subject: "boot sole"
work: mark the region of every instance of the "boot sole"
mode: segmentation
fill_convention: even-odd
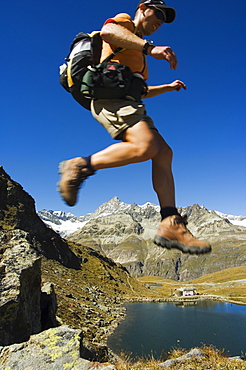
[[[59,163],[58,168],[58,172],[61,176],[63,173],[63,171],[65,164],[66,161],[63,161]],[[57,182],[57,191],[61,192],[60,191],[60,182],[61,181]]]
[[[157,245],[170,250],[171,249],[177,249],[184,253],[200,255],[201,254],[205,254],[211,252],[211,246],[207,246],[202,248],[201,247],[193,246],[188,246],[184,244],[177,241],[174,241],[167,238],[163,237],[159,235],[155,235],[153,242]]]
[[[69,200],[67,199],[61,194],[60,181],[57,184],[57,189],[60,193],[60,195],[63,199],[67,205],[72,206],[74,206],[77,202],[77,194],[76,196],[76,200],[74,201]],[[61,162],[60,162],[58,166],[58,173],[62,176],[67,162],[71,160],[65,160]],[[81,179],[80,186],[79,184],[77,192],[84,183],[87,178],[88,177],[93,175],[94,173],[95,175],[95,170],[93,173],[86,175],[84,175]]]
[[[63,169],[64,171],[65,163],[68,161],[65,160],[61,162],[60,161],[58,168],[58,173],[62,175],[63,173]]]

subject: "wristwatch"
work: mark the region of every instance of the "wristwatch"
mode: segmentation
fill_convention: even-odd
[[[145,43],[143,47],[142,52],[144,55],[148,55],[148,50],[149,46],[154,46],[154,42],[150,40],[145,40]]]

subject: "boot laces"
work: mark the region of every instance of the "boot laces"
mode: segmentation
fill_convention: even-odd
[[[188,220],[186,219],[188,219],[187,215],[182,216],[180,215],[179,215],[175,218],[174,223],[175,224],[182,224],[184,229],[185,233],[190,234],[193,238],[194,236],[186,226],[188,224]]]
[[[183,224],[185,227],[188,223],[187,218],[187,215],[182,216],[180,215],[176,215],[178,216],[174,219],[174,223],[177,224]]]
[[[72,179],[70,182],[70,183],[69,187],[72,188],[78,188],[76,187],[80,188],[80,187],[87,178],[87,177],[91,175],[89,175],[84,172],[81,171],[76,174],[76,178]]]

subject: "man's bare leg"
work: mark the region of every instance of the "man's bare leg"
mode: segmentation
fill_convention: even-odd
[[[159,141],[154,133],[155,130],[150,129],[145,121],[141,121],[127,129],[124,136],[124,141],[112,145],[101,151],[96,153],[89,157],[78,157],[62,162],[59,167],[59,172],[62,174],[61,179],[58,185],[60,193],[63,198],[68,205],[72,206],[76,204],[78,191],[80,186],[88,176],[93,175],[96,170],[123,166],[128,164],[142,162],[151,159],[158,153],[159,147]]]
[[[159,148],[158,152],[152,159],[152,177],[153,187],[157,194],[159,202],[161,208],[170,207],[176,207],[175,202],[175,192],[174,181],[172,171],[172,160],[173,154],[171,149],[162,137],[158,132],[153,132],[159,144]]]
[[[154,242],[159,246],[169,249],[178,249],[184,253],[195,254],[201,254],[208,253],[212,250],[210,244],[204,241],[201,241],[195,238],[186,227],[187,223],[187,217],[183,217],[179,214],[175,204],[175,190],[172,172],[172,151],[163,138],[159,135],[160,148],[157,154],[152,158],[152,171],[153,185],[158,197],[161,209],[162,220],[155,235]]]
[[[152,159],[152,175],[153,187],[157,194],[161,208],[170,207],[175,207],[174,190],[174,185],[171,167],[172,161],[172,151],[157,130],[151,129],[145,121],[141,121],[126,130],[124,137],[124,141],[112,145],[94,154],[90,158],[90,175],[96,170],[123,166],[134,163],[138,163]],[[75,205],[77,193],[73,196],[79,181],[75,181],[75,186],[69,185],[71,174],[66,178],[65,174],[68,170],[64,172],[63,178],[60,183],[60,188],[68,188],[61,195],[69,205]],[[78,157],[65,162],[69,170],[68,164],[72,165],[76,168],[74,174],[78,173],[78,178],[81,171],[81,165],[86,172],[83,158]],[[72,201],[67,201],[70,196],[63,195],[66,193],[72,193]],[[85,179],[82,176],[82,181]]]
[[[172,151],[158,132],[149,128],[146,122],[142,121],[132,127],[126,130],[124,141],[120,143],[114,144],[90,157],[90,163],[86,162],[84,157],[79,157],[63,162],[62,177],[60,184],[60,192],[67,204],[72,205],[76,204],[78,190],[82,182],[89,176],[93,174],[95,170],[123,166],[128,164],[142,162],[152,158],[152,174],[153,186],[157,194],[161,208],[161,214],[163,219],[158,228],[154,241],[156,244],[169,249],[175,248],[180,250],[185,253],[196,254],[207,253],[211,251],[211,246],[206,242],[197,240],[189,231],[186,227],[186,220],[177,214],[177,210],[175,206],[174,185],[171,166],[172,162]]]
[[[129,164],[142,162],[150,159],[154,157],[158,152],[160,144],[155,134],[156,131],[149,128],[146,122],[140,120],[140,122],[131,127],[126,130],[124,137],[124,141],[112,145],[101,151],[96,153],[91,156],[91,164],[94,170],[124,166]]]
[[[120,143],[114,144],[103,150],[91,156],[91,165],[95,170],[122,166],[133,163],[137,163],[152,159],[152,175],[153,187],[157,194],[161,208],[166,207],[175,207],[174,184],[171,166],[172,166],[172,151],[160,134],[156,130],[150,129],[143,120],[126,131],[124,139],[125,141]]]

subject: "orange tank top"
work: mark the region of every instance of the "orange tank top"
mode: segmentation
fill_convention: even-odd
[[[134,50],[124,49],[123,51],[116,54],[112,61],[125,65],[129,67],[133,73],[141,73],[146,81],[148,77],[148,69],[146,60],[146,56],[142,52]],[[116,23],[126,28],[134,33],[135,31],[135,27],[134,23],[129,15],[125,13],[120,13],[114,17],[107,20],[104,24],[111,23]],[[107,42],[103,41],[101,60],[101,63],[105,59],[117,48],[117,46]]]

